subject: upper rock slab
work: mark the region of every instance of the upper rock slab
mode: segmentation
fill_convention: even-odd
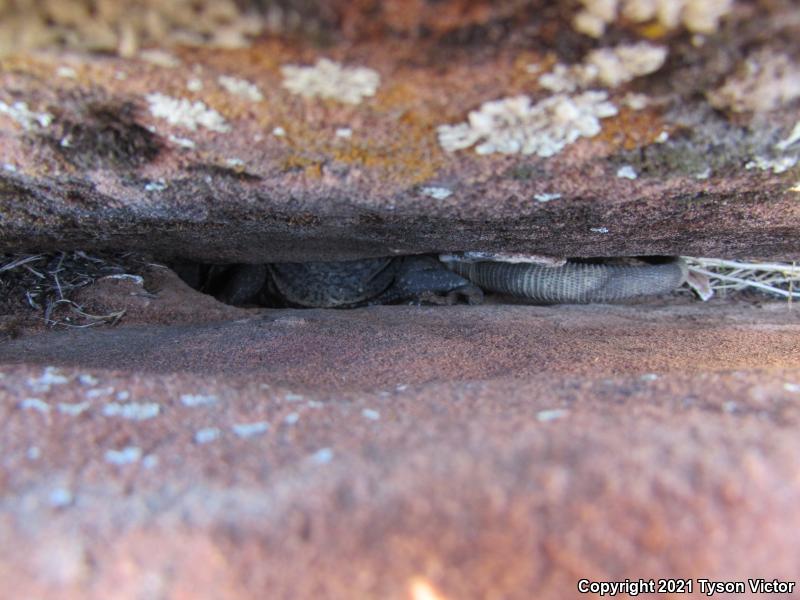
[[[613,18],[602,22],[602,34],[586,29],[592,2],[540,10],[503,3],[474,3],[473,11],[459,12],[455,1],[432,13],[423,1],[415,13],[416,26],[382,12],[380,27],[340,18],[326,45],[261,33],[247,48],[173,46],[121,56],[65,52],[29,52],[5,57],[0,64],[0,250],[131,249],[209,261],[315,260],[451,250],[500,250],[571,256],[670,254],[790,259],[800,251],[800,129],[800,70],[791,58],[800,52],[800,26],[790,3],[767,12],[746,2],[732,3],[718,16],[697,13],[701,3],[684,2],[676,20],[636,13],[633,0],[616,3]]]

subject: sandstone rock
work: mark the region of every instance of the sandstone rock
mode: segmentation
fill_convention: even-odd
[[[577,596],[577,580],[797,578],[800,483],[797,472],[800,383],[800,314],[790,303],[659,298],[635,305],[536,307],[496,303],[447,307],[376,307],[346,311],[243,309],[225,305],[188,287],[171,272],[151,266],[140,279],[125,270],[76,292],[79,305],[117,325],[44,329],[41,317],[23,318],[1,297],[0,372],[0,596],[18,598],[205,598],[558,599]],[[792,0],[660,3],[657,20],[639,0],[608,3],[610,15],[596,2],[451,0],[192,2],[198,18],[185,20],[188,3],[137,3],[130,15],[152,10],[147,20],[117,19],[119,12],[70,11],[82,2],[31,2],[0,27],[0,251],[142,251],[154,259],[217,263],[324,260],[463,250],[563,257],[663,254],[793,260],[800,249],[797,78],[790,59],[800,54],[800,23]],[[651,56],[641,64],[632,50],[645,39]],[[603,76],[591,75],[592,57],[606,57]],[[252,22],[237,12],[244,6],[261,10]]]
[[[489,44],[417,35],[413,26],[390,38],[356,35],[322,49],[272,36],[241,49],[170,48],[174,63],[76,53],[39,53],[6,58],[0,65],[0,132],[4,169],[0,175],[0,249],[62,250],[71,248],[149,250],[160,256],[223,262],[339,259],[448,250],[500,250],[566,256],[672,254],[791,259],[798,248],[797,168],[771,169],[772,164],[790,165],[798,146],[780,147],[800,117],[791,95],[770,112],[716,113],[707,100],[725,79],[766,57],[800,52],[791,2],[757,12],[737,3],[715,33],[700,40],[674,35],[657,40],[668,58],[659,70],[607,91],[616,115],[603,113],[602,123],[574,125],[586,135],[549,158],[516,154],[479,155],[470,147],[449,153],[438,143],[437,128],[465,123],[487,102],[526,95],[534,106],[552,96],[539,79],[556,61],[577,64],[593,42],[573,31],[565,11],[516,12],[511,2],[499,8],[469,13],[460,26],[487,32],[507,18],[520,24]],[[792,74],[775,71],[781,82],[759,80],[746,90],[749,97],[772,93],[774,85],[792,86]],[[572,139],[570,104],[556,103],[564,139]],[[366,83],[370,95],[355,95],[359,103],[344,102],[352,90]],[[518,125],[532,126],[527,116],[496,115],[497,120],[522,118]],[[444,16],[449,9],[440,7],[422,19]],[[322,59],[337,67],[313,71]],[[529,135],[551,135],[551,129],[536,129]],[[286,81],[302,72],[302,81]]]
[[[433,589],[439,598],[561,598],[572,595],[578,579],[613,580],[643,577],[796,578],[800,492],[795,472],[800,381],[800,320],[785,304],[679,306],[655,305],[644,307],[378,307],[348,311],[265,311],[242,321],[191,326],[141,325],[30,336],[0,345],[0,403],[3,509],[0,519],[0,587],[12,597],[93,598],[187,597],[272,598],[420,598],[421,589]]]

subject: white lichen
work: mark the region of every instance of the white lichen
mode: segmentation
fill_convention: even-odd
[[[218,403],[219,401],[218,397],[213,395],[195,394],[183,394],[180,398],[181,403],[185,406],[190,407],[210,406]]]
[[[705,180],[709,178],[711,176],[712,172],[711,168],[710,167],[706,167],[703,171],[699,172],[694,175],[695,179],[701,180]]]
[[[152,469],[158,465],[159,459],[157,455],[149,454],[143,458],[141,463],[143,467],[147,469]]]
[[[262,434],[269,430],[269,423],[264,421],[259,422],[236,424],[232,425],[232,430],[238,437],[247,438]]]
[[[182,65],[181,60],[166,51],[159,49],[148,49],[140,52],[139,54],[139,58],[144,61],[157,66],[165,68],[176,68]]]
[[[199,444],[204,444],[212,442],[218,439],[221,433],[219,429],[215,427],[207,427],[199,430],[195,432],[194,437],[194,441]]]
[[[77,378],[82,385],[91,386],[97,385],[99,381],[93,376],[89,374],[82,374]]]
[[[632,110],[637,111],[645,109],[650,103],[650,99],[647,95],[643,94],[630,92],[623,97],[622,102],[623,105]]]
[[[27,103],[20,101],[15,102],[10,105],[0,101],[0,114],[4,114],[13,120],[26,130],[30,130],[36,127],[47,128],[53,122],[53,115],[46,112],[36,112],[29,109]]]
[[[543,422],[548,422],[564,418],[569,415],[569,411],[565,409],[549,409],[537,412],[536,417],[538,421]]]
[[[420,188],[420,192],[424,195],[428,196],[437,200],[443,200],[451,196],[453,192],[448,188],[432,186]]]
[[[336,137],[348,139],[352,137],[352,129],[348,127],[341,128],[337,128],[335,132]]]
[[[70,490],[66,488],[59,487],[59,488],[52,489],[48,496],[48,503],[55,508],[63,508],[72,504],[74,500],[74,496]]]
[[[577,31],[596,38],[602,37],[606,27],[622,17],[634,23],[643,23],[654,22],[669,30],[683,26],[691,32],[701,34],[710,34],[717,31],[720,20],[732,10],[734,0],[580,0],[583,7],[574,17],[573,26]]]
[[[219,76],[217,81],[225,90],[233,94],[253,102],[259,102],[264,99],[263,94],[257,86],[251,82],[243,79],[227,76]]]
[[[102,414],[107,417],[118,417],[130,420],[141,421],[151,419],[157,417],[160,413],[160,405],[156,403],[129,403],[125,404],[109,403],[103,407]]]
[[[19,405],[21,409],[32,410],[42,413],[47,413],[50,411],[50,407],[47,403],[42,400],[38,398],[25,398]]]
[[[771,171],[775,174],[781,174],[794,167],[798,162],[798,156],[790,156],[775,158],[769,158],[761,156],[756,156],[752,160],[745,164],[745,168],[749,170],[756,168],[763,171]]]
[[[638,175],[635,170],[631,165],[624,165],[617,170],[616,175],[619,178],[624,178],[634,180],[638,178]]]
[[[600,119],[616,115],[618,110],[607,98],[607,93],[599,91],[589,91],[575,96],[556,94],[533,105],[529,96],[518,96],[484,103],[479,110],[469,112],[467,122],[454,125],[443,125],[437,128],[439,143],[447,151],[452,152],[476,145],[475,152],[482,155],[494,153],[511,154],[535,154],[542,157],[553,156],[565,147],[582,137],[593,137],[601,131]]]
[[[310,456],[309,460],[315,464],[322,465],[330,463],[333,458],[334,454],[333,450],[329,448],[322,448]]]
[[[172,125],[183,127],[193,131],[200,127],[217,132],[226,132],[230,129],[222,116],[215,110],[208,107],[201,101],[192,102],[186,99],[178,99],[159,93],[151,93],[146,96],[149,106],[150,113],[154,116],[165,120]]]
[[[774,145],[775,149],[782,152],[786,150],[791,146],[800,141],[800,121],[798,121],[788,136]]]
[[[361,415],[366,419],[374,421],[380,420],[381,416],[379,412],[373,409],[366,408],[361,411]]]
[[[596,72],[593,78],[601,83],[610,87],[615,87],[638,77],[650,74],[660,69],[666,59],[668,52],[666,47],[642,42],[634,44],[620,45],[613,48],[602,48],[591,51],[587,56],[584,65]]]
[[[177,136],[171,134],[167,137],[169,141],[183,148],[192,149],[196,146],[194,141],[188,138]]]
[[[187,90],[191,92],[199,92],[203,89],[204,85],[202,80],[198,78],[191,78],[187,81],[186,86]]]
[[[27,384],[33,391],[40,392],[49,391],[52,385],[60,385],[69,382],[68,378],[60,374],[60,372],[56,367],[48,366],[44,370],[41,376],[37,378],[28,379]]]
[[[158,192],[166,190],[168,186],[164,180],[160,178],[160,180],[148,182],[144,187],[145,191],[150,192]]]
[[[317,97],[330,99],[349,104],[358,104],[366,97],[374,96],[380,83],[380,75],[374,70],[363,67],[347,67],[325,58],[318,60],[314,66],[285,65],[281,69],[283,76],[283,87],[296,94],[309,98]]]
[[[119,466],[132,464],[141,460],[142,452],[141,448],[134,446],[128,446],[120,450],[110,450],[106,451],[104,457],[106,462]]]
[[[103,388],[97,388],[86,391],[85,396],[88,398],[92,399],[113,394],[115,389],[111,386],[108,386]]]
[[[544,203],[561,198],[563,196],[558,193],[537,193],[539,194],[534,194],[534,198],[537,202]]]
[[[715,108],[730,110],[734,112],[766,112],[782,107],[800,98],[800,67],[796,60],[785,54],[779,54],[769,50],[762,50],[749,57],[732,76],[727,79],[721,87],[708,93],[708,99]]]
[[[74,79],[77,77],[77,73],[73,68],[65,66],[57,67],[56,74],[59,77],[70,79]]]
[[[661,68],[665,61],[668,53],[668,48],[643,42],[591,50],[582,63],[569,66],[559,63],[554,66],[553,70],[540,76],[538,81],[542,87],[557,93],[572,92],[598,84],[608,87],[616,87],[638,77],[650,74]]]
[[[81,414],[90,408],[90,404],[88,401],[73,403],[58,403],[58,411],[63,414],[71,416],[77,416]]]

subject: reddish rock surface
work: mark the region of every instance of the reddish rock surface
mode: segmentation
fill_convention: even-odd
[[[26,336],[1,345],[0,422],[4,422],[1,449],[0,588],[11,597],[84,598],[555,598],[575,597],[578,579],[797,577],[800,552],[800,484],[796,471],[800,413],[800,313],[786,304],[690,304],[660,301],[645,306],[537,307],[497,305],[446,308],[384,307],[346,311],[242,311],[247,317],[195,326],[140,324]],[[157,321],[158,301],[151,305],[151,320]]]
[[[472,307],[380,307],[352,310],[246,310],[223,305],[190,289],[168,271],[155,269],[143,285],[133,278],[101,279],[72,298],[91,315],[124,314],[119,326],[49,331],[13,310],[0,316],[0,597],[63,599],[559,599],[577,597],[577,580],[797,578],[800,571],[800,437],[800,311],[788,303],[709,302],[671,296],[629,306],[539,307],[491,303]],[[800,249],[800,141],[791,138],[800,116],[800,25],[794,0],[737,0],[707,36],[655,23],[609,22],[602,40],[579,34],[570,23],[580,4],[521,0],[262,1],[248,4],[263,9],[293,5],[284,15],[306,38],[264,33],[248,48],[170,47],[147,58],[129,38],[122,56],[67,51],[27,52],[0,59],[0,252],[144,251],[156,262],[175,257],[212,263],[318,260],[459,250],[489,250],[570,256],[664,254],[793,260]],[[604,119],[598,136],[580,139],[552,157],[446,152],[437,140],[437,126],[462,122],[485,102],[525,94],[534,104],[552,96],[538,78],[557,64],[578,65],[591,51],[646,40],[669,51],[659,70],[607,91],[619,114]],[[282,66],[311,64],[323,57],[378,72],[381,86],[359,105],[295,95],[283,86]],[[172,98],[206,125],[153,111],[152,94]]]
[[[228,262],[328,259],[390,254],[473,249],[518,251],[565,256],[664,254],[792,259],[796,253],[800,219],[796,168],[779,173],[745,166],[758,158],[792,157],[793,149],[777,152],[775,144],[787,138],[800,113],[791,93],[769,113],[739,113],[713,108],[706,96],[743,69],[748,57],[791,56],[800,52],[796,8],[791,2],[737,3],[716,34],[698,41],[685,33],[651,32],[652,42],[669,49],[669,61],[655,73],[607,91],[620,113],[604,120],[599,136],[579,140],[551,158],[519,155],[477,155],[473,148],[448,153],[437,143],[437,126],[462,122],[484,102],[526,93],[534,103],[553,95],[538,80],[557,62],[576,64],[592,48],[640,41],[640,34],[627,28],[600,42],[577,34],[569,24],[570,11],[510,2],[495,10],[486,4],[451,2],[410,11],[404,24],[394,2],[385,6],[374,35],[367,35],[369,19],[349,20],[358,10],[340,12],[341,27],[355,33],[325,47],[271,36],[246,49],[170,48],[171,67],[138,59],[64,53],[26,54],[0,62],[0,100],[9,106],[22,101],[32,113],[53,116],[47,127],[0,112],[0,139],[4,168],[0,175],[0,249],[43,251],[75,248],[145,250],[160,255]],[[375,70],[382,80],[375,94],[357,105],[296,95],[283,87],[282,66],[309,65],[323,57]],[[152,115],[148,95],[159,94],[217,111],[227,130],[190,127]],[[221,86],[220,77],[241,79],[255,86],[263,99],[255,101]],[[649,106],[635,111],[624,104],[630,92],[647,95]],[[621,166],[632,166],[639,179],[616,176]],[[447,197],[430,196],[428,188],[446,189]],[[756,86],[747,95],[772,93]],[[430,37],[411,33],[429,29]]]

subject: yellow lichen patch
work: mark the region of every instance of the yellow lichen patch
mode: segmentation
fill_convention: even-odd
[[[510,75],[510,86],[521,91],[529,91],[532,85],[536,85],[539,75],[548,71],[554,66],[557,61],[556,55],[552,54],[545,55],[529,52],[522,52],[514,59]]]
[[[629,150],[655,143],[665,131],[669,133],[670,129],[661,119],[657,111],[649,110],[634,111],[623,107],[616,117],[605,120],[602,132],[595,138],[609,144],[616,150],[620,149]]]
[[[53,70],[52,63],[45,59],[45,56],[40,57],[29,55],[12,55],[0,59],[0,72],[27,74],[42,78],[51,78],[53,75]]]
[[[290,154],[282,161],[281,166],[282,170],[287,171],[295,171],[302,170],[305,176],[311,178],[321,178],[322,174],[322,167],[324,163],[321,160],[312,158],[301,154]]]
[[[238,120],[246,118],[253,110],[252,104],[246,100],[238,97],[222,89],[209,89],[196,96],[205,104],[216,110],[229,122],[234,123]],[[184,91],[180,95],[185,96],[190,95]]]
[[[652,40],[658,40],[664,38],[670,33],[669,29],[659,22],[652,22],[638,26],[634,26],[634,28],[641,37]]]
[[[286,134],[280,138],[292,149],[291,158],[284,165],[288,168],[307,168],[321,157],[326,157],[340,164],[365,168],[378,177],[405,185],[411,185],[428,180],[444,162],[444,156],[436,143],[434,128],[441,116],[430,103],[420,99],[416,84],[400,82],[380,90],[378,97],[358,107],[347,107],[317,99],[300,101],[307,105],[302,114],[303,119],[298,118],[297,104],[277,108],[269,117],[259,115],[258,124],[266,131],[270,131],[276,126],[282,127]],[[337,136],[335,130],[338,125],[348,131],[348,137]]]
[[[261,82],[258,74],[268,74],[272,77],[279,76],[280,67],[286,63],[299,61],[297,46],[288,43],[279,39],[273,38],[258,43],[248,48],[222,50],[201,48],[176,53],[186,62],[202,64],[211,70],[227,73],[231,71],[231,65],[236,65],[236,72],[231,74],[247,77],[257,83]]]
[[[320,136],[319,132],[307,131],[299,136],[296,128],[293,137],[294,147],[303,149],[305,153],[291,155],[290,159],[284,163],[287,167],[302,167],[307,174],[314,176],[321,173],[321,162],[308,156],[326,156],[343,165],[363,167],[376,172],[382,178],[388,181],[401,181],[408,185],[424,182],[433,176],[442,162],[434,157],[439,153],[434,143],[432,132],[411,127],[397,127],[395,138],[389,142],[366,138],[357,142],[337,140]]]

